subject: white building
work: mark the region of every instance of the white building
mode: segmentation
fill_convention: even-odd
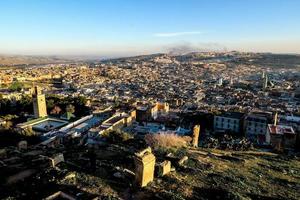
[[[235,133],[241,133],[242,129],[242,120],[244,115],[243,113],[233,112],[228,112],[223,114],[214,116],[214,130],[217,132],[222,132],[229,131]]]
[[[266,140],[267,128],[268,124],[271,122],[272,118],[272,113],[262,112],[258,112],[256,113],[251,113],[246,116],[244,122],[244,129],[246,137],[256,144],[267,144]]]

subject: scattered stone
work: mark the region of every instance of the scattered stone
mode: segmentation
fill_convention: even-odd
[[[64,179],[69,179],[76,178],[76,174],[74,173],[70,173],[66,175]]]
[[[125,178],[123,174],[119,172],[115,172],[113,175],[114,177],[119,178]]]
[[[65,193],[61,191],[59,191],[45,198],[45,200],[49,200],[62,199],[72,200],[76,200],[76,198],[72,197],[72,196]]]
[[[23,140],[24,141],[20,141],[18,144],[18,150],[22,151],[23,150],[27,150],[27,145],[28,147],[27,141]]]
[[[7,153],[6,149],[0,149],[0,159],[4,159],[7,158]]]
[[[184,163],[185,162],[188,160],[188,156],[185,156],[181,158],[178,162],[178,163],[181,167]]]
[[[64,157],[62,153],[58,154],[52,158],[50,158],[51,163],[52,167],[54,167],[58,164],[62,162],[64,162]]]
[[[123,171],[124,173],[129,175],[130,176],[135,176],[135,173],[132,171],[128,169],[124,169]]]
[[[175,158],[174,154],[170,152],[171,153],[169,153],[165,156],[168,158]]]

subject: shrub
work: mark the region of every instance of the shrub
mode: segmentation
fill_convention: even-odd
[[[103,136],[110,142],[115,143],[124,142],[128,140],[133,138],[133,135],[130,134],[126,132],[119,130],[115,131],[113,131],[105,133]]]
[[[191,140],[191,138],[187,136],[180,136],[172,132],[166,132],[168,133],[149,134],[146,135],[145,138],[146,143],[153,148],[157,150],[157,149],[162,148],[177,148],[184,147],[188,146],[188,145]]]

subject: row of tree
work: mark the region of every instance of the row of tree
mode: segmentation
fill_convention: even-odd
[[[46,100],[47,110],[49,114],[58,115],[64,114],[65,113],[69,113],[73,114],[78,117],[84,116],[85,115],[89,113],[89,108],[85,106],[87,101],[85,97],[79,96],[81,97],[68,97],[62,98],[55,95],[50,95],[45,98],[47,99]],[[0,116],[13,115],[18,115],[18,116],[23,113],[32,114],[33,112],[33,106],[32,99],[29,95],[24,95],[18,100],[14,100],[3,98],[2,99],[0,95]]]

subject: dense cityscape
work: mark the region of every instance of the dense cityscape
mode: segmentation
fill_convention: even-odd
[[[1,0],[0,6],[0,200],[196,200],[300,200],[300,0],[253,0],[249,1],[233,0],[100,0]]]
[[[89,62],[70,62],[50,64],[15,65],[9,68],[3,66],[1,70],[1,95],[0,99],[2,136],[1,143],[1,176],[7,183],[1,192],[2,197],[12,194],[10,185],[26,184],[28,188],[19,189],[14,194],[16,198],[33,196],[37,198],[55,198],[46,192],[33,194],[25,191],[46,187],[57,183],[52,192],[54,196],[82,195],[82,199],[100,195],[105,197],[124,198],[122,191],[128,188],[131,196],[144,194],[148,198],[154,198],[155,190],[154,184],[147,192],[137,191],[134,186],[144,187],[156,179],[148,170],[158,169],[158,178],[177,170],[181,174],[199,169],[193,165],[211,169],[214,161],[207,161],[207,156],[239,163],[248,162],[244,154],[235,152],[244,152],[247,156],[260,152],[277,153],[281,155],[296,156],[300,146],[300,74],[299,70],[300,56],[235,52],[211,52],[179,54],[158,54]],[[102,180],[111,179],[117,188],[104,192],[99,189]],[[300,186],[291,182],[288,195],[290,199],[297,199],[298,194],[291,192]],[[297,179],[299,168],[295,164],[296,169],[292,167],[286,174]],[[170,198],[173,194],[160,193],[161,197],[156,193],[155,198]],[[81,192],[78,192],[76,180],[82,178]],[[89,181],[96,182],[97,186],[87,186]],[[102,175],[96,178],[90,177],[89,173]],[[204,154],[204,158],[194,158],[199,153]],[[183,194],[192,199],[193,194]],[[118,179],[127,184],[118,184]],[[84,169],[81,162],[87,162]],[[113,186],[105,185],[104,190]],[[63,186],[67,180],[69,187]],[[49,175],[55,179],[50,182]]]

